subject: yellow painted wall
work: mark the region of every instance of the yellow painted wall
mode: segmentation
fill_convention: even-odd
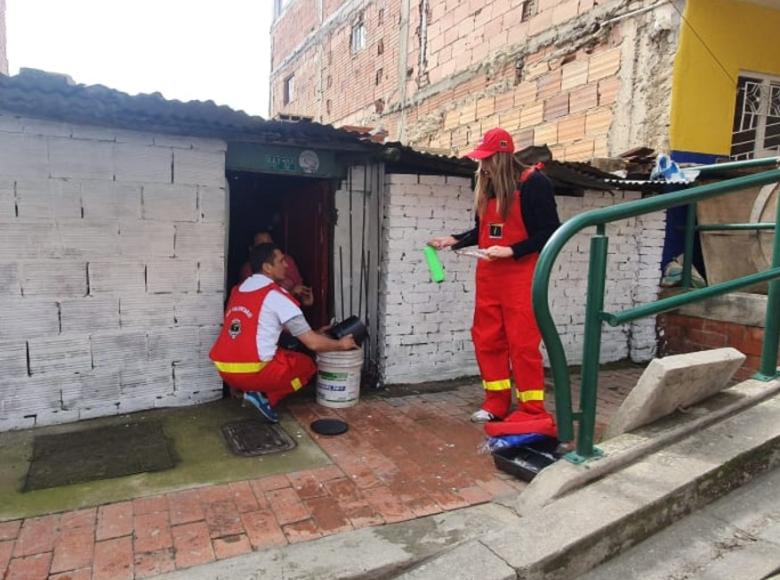
[[[729,155],[736,94],[735,80],[741,72],[748,71],[780,76],[780,11],[737,0],[688,0],[685,15],[690,26],[682,22],[679,48],[675,59],[670,134],[672,150],[719,155]],[[728,76],[706,48],[712,51],[728,73]]]

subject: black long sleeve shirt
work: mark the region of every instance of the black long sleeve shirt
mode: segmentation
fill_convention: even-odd
[[[528,238],[511,246],[514,259],[518,259],[529,254],[540,251],[551,236],[560,225],[552,184],[548,178],[539,171],[533,171],[525,182],[521,184],[521,214],[528,234]],[[479,220],[477,215],[475,228],[452,236],[458,241],[452,248],[458,249],[478,244]]]

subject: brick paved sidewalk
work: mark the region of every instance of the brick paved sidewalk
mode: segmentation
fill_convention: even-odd
[[[364,527],[397,522],[482,503],[523,488],[524,484],[494,469],[490,457],[476,453],[483,436],[480,427],[469,423],[468,416],[476,408],[482,396],[476,385],[439,393],[363,400],[357,407],[337,411],[324,409],[312,402],[297,402],[288,409],[305,428],[317,417],[339,415],[351,425],[348,433],[338,437],[311,436],[333,460],[333,465],[281,475],[166,494],[60,514],[0,523],[0,578],[7,580],[48,578],[66,580],[142,578],[215,560]],[[602,372],[598,420],[601,428],[636,382],[641,368]]]

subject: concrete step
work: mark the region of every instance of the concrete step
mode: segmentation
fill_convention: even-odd
[[[746,485],[681,520],[583,576],[579,580],[611,580],[617,578],[640,578],[644,580],[665,580],[672,578],[722,580],[762,580],[780,571],[780,468],[758,477]]]

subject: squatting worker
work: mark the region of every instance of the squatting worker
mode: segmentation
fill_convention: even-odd
[[[344,351],[358,348],[351,335],[335,340],[312,330],[305,318],[296,299],[278,283],[285,278],[287,266],[285,256],[278,247],[270,242],[254,246],[249,254],[253,275],[233,289],[228,302],[222,330],[209,354],[223,380],[232,388],[244,392],[244,400],[256,407],[269,421],[278,422],[274,408],[280,400],[308,383],[317,370],[314,361],[307,355],[278,347],[277,343],[284,328],[314,352]]]
[[[481,408],[472,415],[472,422],[486,422],[485,429],[490,436],[509,434],[536,433],[556,436],[554,421],[544,408],[544,372],[540,350],[541,336],[532,310],[531,291],[533,275],[539,252],[560,224],[551,182],[541,171],[541,164],[528,168],[515,159],[513,139],[507,131],[497,128],[487,132],[475,150],[466,156],[478,161],[475,197],[476,227],[466,233],[432,239],[428,244],[438,249],[450,247],[455,249],[476,244],[484,251],[484,258],[479,259],[476,274],[476,302],[472,331],[472,336],[486,396]],[[518,408],[510,414],[512,400],[511,379],[514,375]]]

